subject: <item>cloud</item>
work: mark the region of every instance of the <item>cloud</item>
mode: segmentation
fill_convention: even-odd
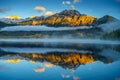
[[[120,0],[115,0],[118,2],[120,2]]]
[[[73,5],[71,5],[71,9],[74,10],[75,10],[75,6]]]
[[[63,1],[62,4],[66,5],[70,5],[72,3],[69,1]]]
[[[45,63],[45,67],[46,67],[50,68],[56,66],[53,64],[49,63]]]
[[[0,65],[0,70],[10,70],[10,68],[2,65]]]
[[[119,77],[114,80],[120,80],[120,77]]]
[[[34,9],[41,12],[45,12],[46,11],[45,7],[41,6],[36,6]]]
[[[55,12],[49,11],[48,10],[45,14],[45,16],[50,16],[55,14]]]
[[[62,78],[70,78],[70,75],[68,74],[62,74],[62,76],[61,74]]]
[[[73,2],[74,4],[82,1],[83,0],[73,0]]]
[[[79,80],[79,77],[77,76],[73,76],[73,80]]]
[[[3,13],[11,10],[11,8],[0,8],[0,13]]]
[[[6,16],[0,16],[0,18],[6,18]]]
[[[39,67],[41,68],[37,68],[33,70],[37,73],[41,73],[45,71],[45,68],[43,67]]]

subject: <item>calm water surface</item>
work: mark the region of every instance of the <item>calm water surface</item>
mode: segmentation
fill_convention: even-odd
[[[80,44],[63,44],[42,44],[38,46],[39,45],[28,46],[24,46],[27,44],[22,45],[22,44],[18,46],[18,44],[17,44],[13,46],[9,45],[3,46],[0,47],[0,80],[120,80],[120,46],[118,45],[104,45]]]

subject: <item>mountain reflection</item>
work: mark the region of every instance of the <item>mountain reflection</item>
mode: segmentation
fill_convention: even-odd
[[[25,58],[31,59],[35,61],[42,61],[40,62],[46,61],[56,65],[58,65],[64,68],[74,69],[75,68],[79,65],[91,63],[95,61],[92,55],[91,54],[77,53],[63,53],[55,52],[57,53],[53,53],[41,54],[34,54],[36,53],[30,54],[16,54],[18,55]]]
[[[56,66],[63,67],[61,68],[66,69],[75,70],[82,65],[84,65],[92,63],[98,61],[103,62],[105,64],[111,63],[116,61],[120,59],[120,49],[119,45],[117,46],[111,45],[83,45],[79,44],[73,45],[47,45],[47,44],[40,47],[1,47],[0,50],[0,60],[13,64],[17,64],[24,60],[31,63],[31,64],[40,63],[44,63],[44,66],[37,66],[39,67],[32,69],[36,72],[40,72],[38,73],[44,72],[46,67],[52,68],[52,67]]]
[[[9,60],[5,60],[3,61],[11,63],[16,64],[20,62],[20,59],[7,59]]]
[[[44,72],[45,70],[45,68],[43,67],[38,68],[33,70],[38,73],[38,72],[41,73],[39,72]]]
[[[74,52],[76,53],[72,52],[50,52],[45,54],[39,53],[40,54],[36,53],[14,53],[8,52],[4,54],[0,54],[0,59],[4,60],[6,62],[13,63],[15,64],[20,62],[20,60],[26,60],[32,63],[33,64],[37,62],[48,62],[44,64],[46,65],[44,66],[49,67],[53,67],[54,65],[59,66],[60,66],[65,69],[68,69],[66,68],[74,70],[81,65],[83,65],[95,62],[96,61],[100,61],[104,63],[110,63],[114,61],[113,59],[112,61],[112,59],[96,53],[82,53]],[[43,72],[45,69],[41,67],[39,68],[34,69],[35,72]]]

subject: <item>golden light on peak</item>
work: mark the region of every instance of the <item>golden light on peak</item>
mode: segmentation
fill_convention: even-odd
[[[28,17],[31,18],[35,18],[35,16],[31,15],[33,16]]]
[[[17,15],[13,15],[5,17],[11,19],[16,20],[20,20],[21,18]]]
[[[33,64],[36,62],[32,60],[28,61]]]
[[[6,60],[3,61],[11,63],[13,64],[16,64],[20,62],[20,59],[10,59]]]

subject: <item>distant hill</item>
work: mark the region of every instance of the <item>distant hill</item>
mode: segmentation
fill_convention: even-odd
[[[13,26],[18,24],[16,24],[10,23],[10,24],[0,21],[0,28],[2,28],[8,26]]]
[[[100,28],[105,32],[109,33],[115,30],[120,29],[120,20],[117,19],[109,15],[106,15],[101,18],[97,19],[93,21],[92,26],[99,28]]]
[[[0,21],[5,23],[8,24],[16,24],[24,20],[25,19],[17,19],[5,18],[0,18]]]
[[[3,22],[0,21],[0,28],[7,26],[7,24]]]
[[[119,40],[120,40],[120,29],[116,29],[118,30],[115,30],[109,33],[104,34],[103,37],[105,39],[106,39]]]
[[[109,15],[106,15],[101,18],[94,20],[92,24],[95,26],[98,25],[110,22],[117,21],[119,20]]]

